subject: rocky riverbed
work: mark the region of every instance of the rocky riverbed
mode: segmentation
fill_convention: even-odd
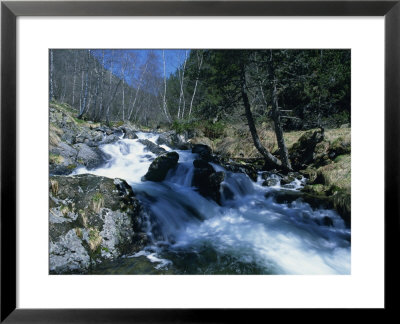
[[[306,131],[289,150],[295,171],[287,173],[271,169],[259,158],[235,158],[219,154],[209,146],[210,142],[194,132],[179,134],[173,131],[144,133],[133,125],[127,124],[112,127],[78,120],[66,109],[56,105],[50,108],[49,185],[49,219],[50,273],[122,273],[117,270],[119,266],[135,273],[127,255],[147,269],[153,265],[155,270],[148,273],[222,273],[297,273],[285,260],[276,259],[250,236],[265,237],[265,244],[283,247],[287,243],[276,233],[271,231],[277,214],[284,222],[280,225],[301,241],[303,234],[311,242],[327,235],[334,241],[332,255],[326,254],[328,250],[291,242],[286,248],[291,248],[305,258],[309,257],[305,249],[310,249],[322,258],[329,258],[328,264],[318,259],[315,267],[303,266],[311,273],[346,273],[346,268],[334,266],[337,250],[344,256],[350,243],[350,193],[331,181],[332,173],[342,177],[340,166],[350,153],[350,144],[343,139],[328,141],[321,130]],[[214,263],[215,257],[230,261],[224,266],[210,265],[211,272],[205,271],[204,264],[211,255]],[[242,253],[228,252],[233,236],[239,241],[238,250],[248,246],[247,260]],[[202,263],[184,272],[196,250]],[[220,236],[221,241],[210,239],[205,230]],[[262,226],[263,230],[256,235],[257,227]],[[234,224],[244,221],[241,229]],[[266,219],[260,221],[259,216],[265,214]],[[179,249],[191,242],[183,252]],[[211,226],[212,220],[217,228]]]

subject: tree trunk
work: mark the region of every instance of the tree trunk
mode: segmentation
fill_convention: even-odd
[[[85,87],[82,103],[80,108],[80,112],[77,118],[81,119],[85,113],[86,111],[86,105],[88,93],[88,81],[89,69],[89,65],[90,51],[89,49],[87,55],[86,68]]]
[[[282,127],[280,120],[280,115],[278,103],[277,94],[276,84],[275,83],[272,92],[272,117],[274,122],[275,132],[277,140],[280,155],[283,166],[288,170],[292,170],[291,164],[288,155],[288,150],[285,144]]]
[[[276,80],[273,66],[272,51],[271,53],[271,57],[270,61],[268,65],[268,71],[269,75],[273,82],[273,87],[271,87],[272,109],[272,117],[274,122],[275,132],[277,140],[281,161],[283,165],[286,170],[292,170],[292,169],[288,154],[288,150],[285,144],[283,133],[282,125],[280,121],[280,114],[278,102],[277,87],[276,89],[277,80]]]
[[[102,63],[101,68],[100,87],[100,99],[99,108],[97,114],[95,118],[95,121],[100,121],[102,117],[103,107],[103,103],[104,93],[103,89],[104,79],[104,68],[105,64],[104,57],[104,50],[102,50]]]
[[[75,91],[76,79],[77,63],[77,52],[78,54],[77,50],[75,53],[75,57],[74,70],[73,77],[72,94],[72,106],[74,106],[75,102]]]
[[[184,91],[183,87],[184,81],[185,70],[187,59],[187,51],[185,51],[185,58],[182,73],[180,83],[180,90],[179,105],[178,116],[178,120],[179,118],[183,119],[184,118],[185,106],[185,102]],[[181,114],[180,115],[182,116],[179,116],[180,109],[182,100],[183,98],[183,105]]]
[[[51,102],[54,98],[54,93],[53,76],[54,67],[53,58],[53,50],[50,49],[50,94],[49,99]]]
[[[259,138],[250,107],[248,96],[246,90],[246,80],[244,66],[242,66],[241,71],[241,96],[245,110],[245,115],[247,119],[250,132],[252,136],[253,142],[256,148],[264,158],[268,162],[279,168],[282,168],[282,162],[271,154],[261,143]]]
[[[146,72],[147,68],[147,62],[146,64],[139,80],[139,83],[136,89],[135,97],[131,108],[129,113],[128,120],[131,120],[131,116],[135,106],[137,100],[138,94],[140,90],[142,84],[143,78]],[[134,119],[136,120],[137,112],[138,114],[138,110],[137,108]]]
[[[169,123],[170,122],[171,122],[168,112],[167,108],[166,93],[167,88],[166,77],[166,67],[165,58],[164,49],[162,52],[163,61],[164,75],[164,86],[163,103],[163,110],[166,117]]]
[[[189,118],[190,118],[192,110],[193,103],[195,96],[199,79],[200,75],[201,68],[203,60],[203,54],[201,54],[201,58],[200,60],[199,59],[199,54],[197,53],[198,58],[199,62],[200,61],[198,66],[198,73],[193,93],[190,104],[189,114]]]
[[[110,99],[107,105],[106,114],[106,124],[109,125],[110,125],[110,120],[109,115],[111,103],[112,103],[114,99],[120,85],[122,80],[120,79],[118,82],[113,94]]]

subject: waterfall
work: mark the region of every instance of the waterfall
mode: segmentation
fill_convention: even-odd
[[[125,256],[126,260],[145,257],[158,269],[164,270],[173,269],[174,273],[195,273],[294,274],[350,274],[350,229],[346,227],[344,221],[334,210],[316,209],[299,199],[286,203],[278,203],[274,194],[283,190],[297,191],[304,184],[303,180],[295,179],[289,189],[282,188],[279,183],[272,187],[262,187],[260,181],[254,183],[244,173],[234,173],[226,170],[218,164],[211,164],[215,170],[225,172],[225,178],[220,187],[221,205],[200,195],[192,185],[192,179],[194,171],[193,160],[198,157],[190,151],[176,150],[180,156],[178,165],[174,170],[170,170],[163,182],[142,182],[141,179],[156,156],[137,140],[121,139],[115,143],[104,145],[100,148],[112,158],[102,167],[94,170],[76,169],[75,174],[88,173],[114,178],[123,178],[131,185],[135,194],[144,206],[149,216],[149,236],[153,238],[151,244],[142,251],[130,256]],[[156,142],[158,134],[139,132],[137,137]],[[171,148],[164,146],[169,152]]]

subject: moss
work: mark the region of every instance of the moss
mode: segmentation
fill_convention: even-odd
[[[69,164],[67,167],[67,169],[72,170],[76,168],[78,166],[75,164]]]
[[[50,164],[56,164],[58,165],[63,163],[64,162],[64,158],[60,155],[51,153],[49,153],[49,160]]]
[[[85,120],[74,117],[72,117],[72,118],[76,124],[81,125],[88,123],[85,121]]]
[[[303,191],[314,195],[320,195],[325,196],[326,193],[329,187],[325,186],[322,184],[313,184],[311,185],[306,185],[303,189]]]
[[[349,154],[351,151],[350,139],[349,138],[345,138],[342,136],[340,136],[332,142],[331,146],[330,151],[335,153],[337,155]]]
[[[334,159],[335,164],[336,163],[339,163],[345,161],[346,157],[347,159],[346,155],[340,155],[338,156]]]
[[[119,127],[124,125],[124,121],[120,121],[112,123],[113,126],[115,127]]]

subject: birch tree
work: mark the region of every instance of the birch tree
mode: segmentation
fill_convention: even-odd
[[[74,58],[75,56],[74,63],[73,81],[72,88],[72,106],[74,106],[75,102],[75,93],[76,79],[77,69],[78,55],[78,51],[75,51],[75,53]]]
[[[177,118],[180,119],[184,118],[185,106],[184,85],[185,73],[186,64],[187,60],[187,50],[185,52],[185,56],[182,71],[180,70],[180,66],[178,69],[180,81],[180,91],[178,109],[178,114]],[[183,99],[183,103],[182,112],[181,114],[181,105]]]
[[[167,117],[168,122],[171,122],[171,120],[169,116],[168,111],[166,97],[167,86],[166,75],[166,67],[165,54],[163,49],[162,52],[163,63],[164,77],[164,85],[163,102],[163,109],[166,119]]]
[[[199,80],[201,69],[203,61],[203,52],[198,50],[199,51],[196,51],[198,66],[197,78],[196,79],[194,88],[190,104],[189,113],[189,118],[190,118],[192,110],[194,98],[195,98],[197,88]]]
[[[49,90],[50,94],[49,99],[51,102],[54,98],[54,64],[53,51],[54,50],[50,49],[50,88]]]
[[[147,69],[148,63],[147,60],[140,76],[140,78],[136,88],[135,96],[133,102],[129,111],[128,120],[131,120],[132,114],[134,110],[137,100],[139,92],[141,88],[146,71]],[[138,108],[135,113],[135,121],[139,110]]]
[[[86,112],[86,104],[88,92],[88,84],[89,66],[90,54],[90,50],[87,50],[87,55],[85,72],[86,72],[84,91],[82,102],[80,108],[79,115],[76,117],[80,119],[81,119]]]

